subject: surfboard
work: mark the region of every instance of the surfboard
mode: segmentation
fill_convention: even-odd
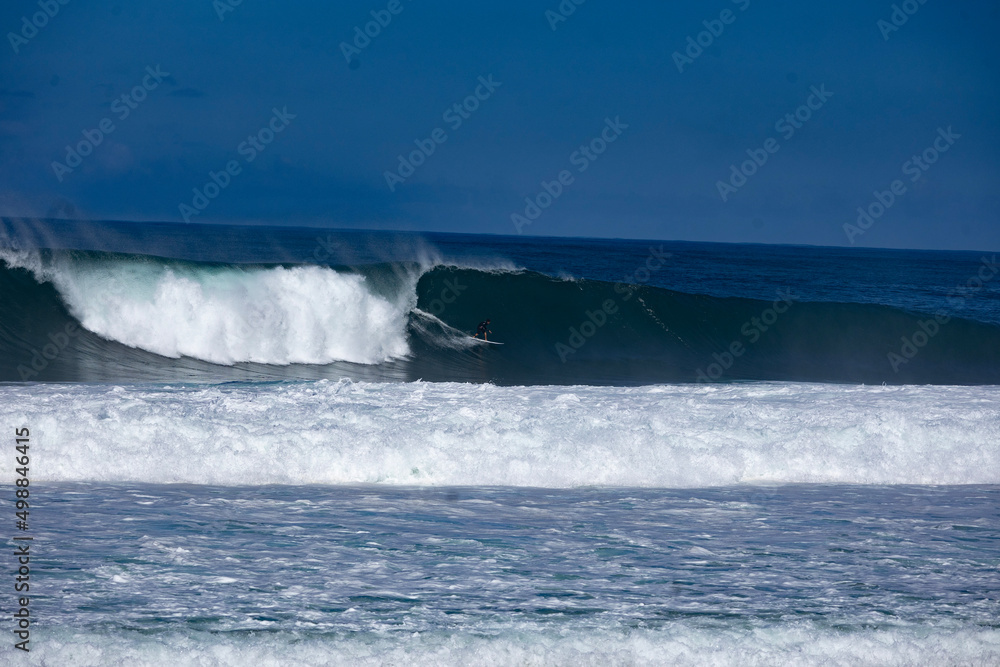
[[[472,337],[475,340],[479,342],[488,344],[497,345],[503,345],[504,343],[492,341],[485,340]]]

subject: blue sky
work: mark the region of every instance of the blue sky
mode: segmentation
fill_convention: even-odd
[[[565,20],[553,20],[559,1],[532,3],[300,2],[291,7],[255,0],[184,0],[168,3],[41,0],[54,13],[35,34],[23,21],[44,10],[37,1],[13,0],[0,11],[0,215],[182,221],[215,172],[219,191],[189,220],[514,234],[530,200],[549,205],[519,230],[524,234],[835,245],[990,250],[1000,247],[998,46],[1000,11],[994,2],[909,0],[906,21],[890,32],[893,2],[806,3],[752,0],[675,3],[562,2]],[[68,165],[66,148],[95,138],[105,118],[114,126],[70,172],[52,164]],[[896,180],[898,194],[861,234],[846,231],[862,207],[875,212]],[[346,61],[342,46],[375,17],[387,23]],[[905,170],[949,128],[952,139],[930,153],[935,163]],[[435,147],[411,173],[398,162],[419,147]],[[745,183],[731,173],[755,155],[763,164],[745,166]],[[797,128],[778,122],[799,110]],[[723,199],[718,182],[738,183]]]

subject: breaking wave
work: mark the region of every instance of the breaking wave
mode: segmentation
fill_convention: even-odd
[[[0,381],[210,381],[280,379],[432,380],[513,384],[595,384],[632,385],[668,382],[763,380],[908,384],[1000,384],[1000,325],[956,318],[941,324],[932,316],[883,305],[802,301],[791,289],[776,294],[773,301],[700,295],[660,288],[582,279],[562,279],[508,266],[459,267],[429,262],[389,262],[351,267],[201,263],[148,256],[76,251],[0,251],[0,349]],[[485,346],[469,337],[479,320],[492,318],[493,337],[504,346]],[[70,341],[67,326],[80,328]]]

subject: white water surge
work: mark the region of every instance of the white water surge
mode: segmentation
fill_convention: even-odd
[[[30,428],[36,442],[31,481],[70,480],[216,484],[339,484],[446,485],[702,487],[750,483],[1000,484],[1000,387],[881,387],[780,383],[717,386],[673,385],[632,388],[584,387],[499,387],[491,385],[404,383],[390,384],[319,381],[315,383],[164,388],[54,385],[0,386],[0,422]]]

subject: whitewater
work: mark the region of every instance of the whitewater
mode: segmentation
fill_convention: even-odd
[[[241,485],[277,484],[498,485],[524,487],[628,486],[633,487],[704,487],[743,484],[828,483],[869,484],[1000,484],[1000,387],[877,387],[782,383],[624,387],[505,387],[448,383],[323,382],[154,387],[83,385],[0,386],[0,417],[8,424],[31,424],[40,443],[34,475],[40,481],[88,481]]]
[[[106,258],[0,250],[0,259],[10,267],[28,269],[39,283],[53,283],[70,313],[83,327],[103,338],[170,358],[189,357],[227,366],[240,361],[282,365],[294,364],[327,364],[334,361],[373,364],[405,356],[409,351],[406,336],[406,314],[415,307],[417,271],[401,276],[407,287],[388,297],[371,289],[362,275],[317,266],[271,267],[207,266],[145,258]]]

